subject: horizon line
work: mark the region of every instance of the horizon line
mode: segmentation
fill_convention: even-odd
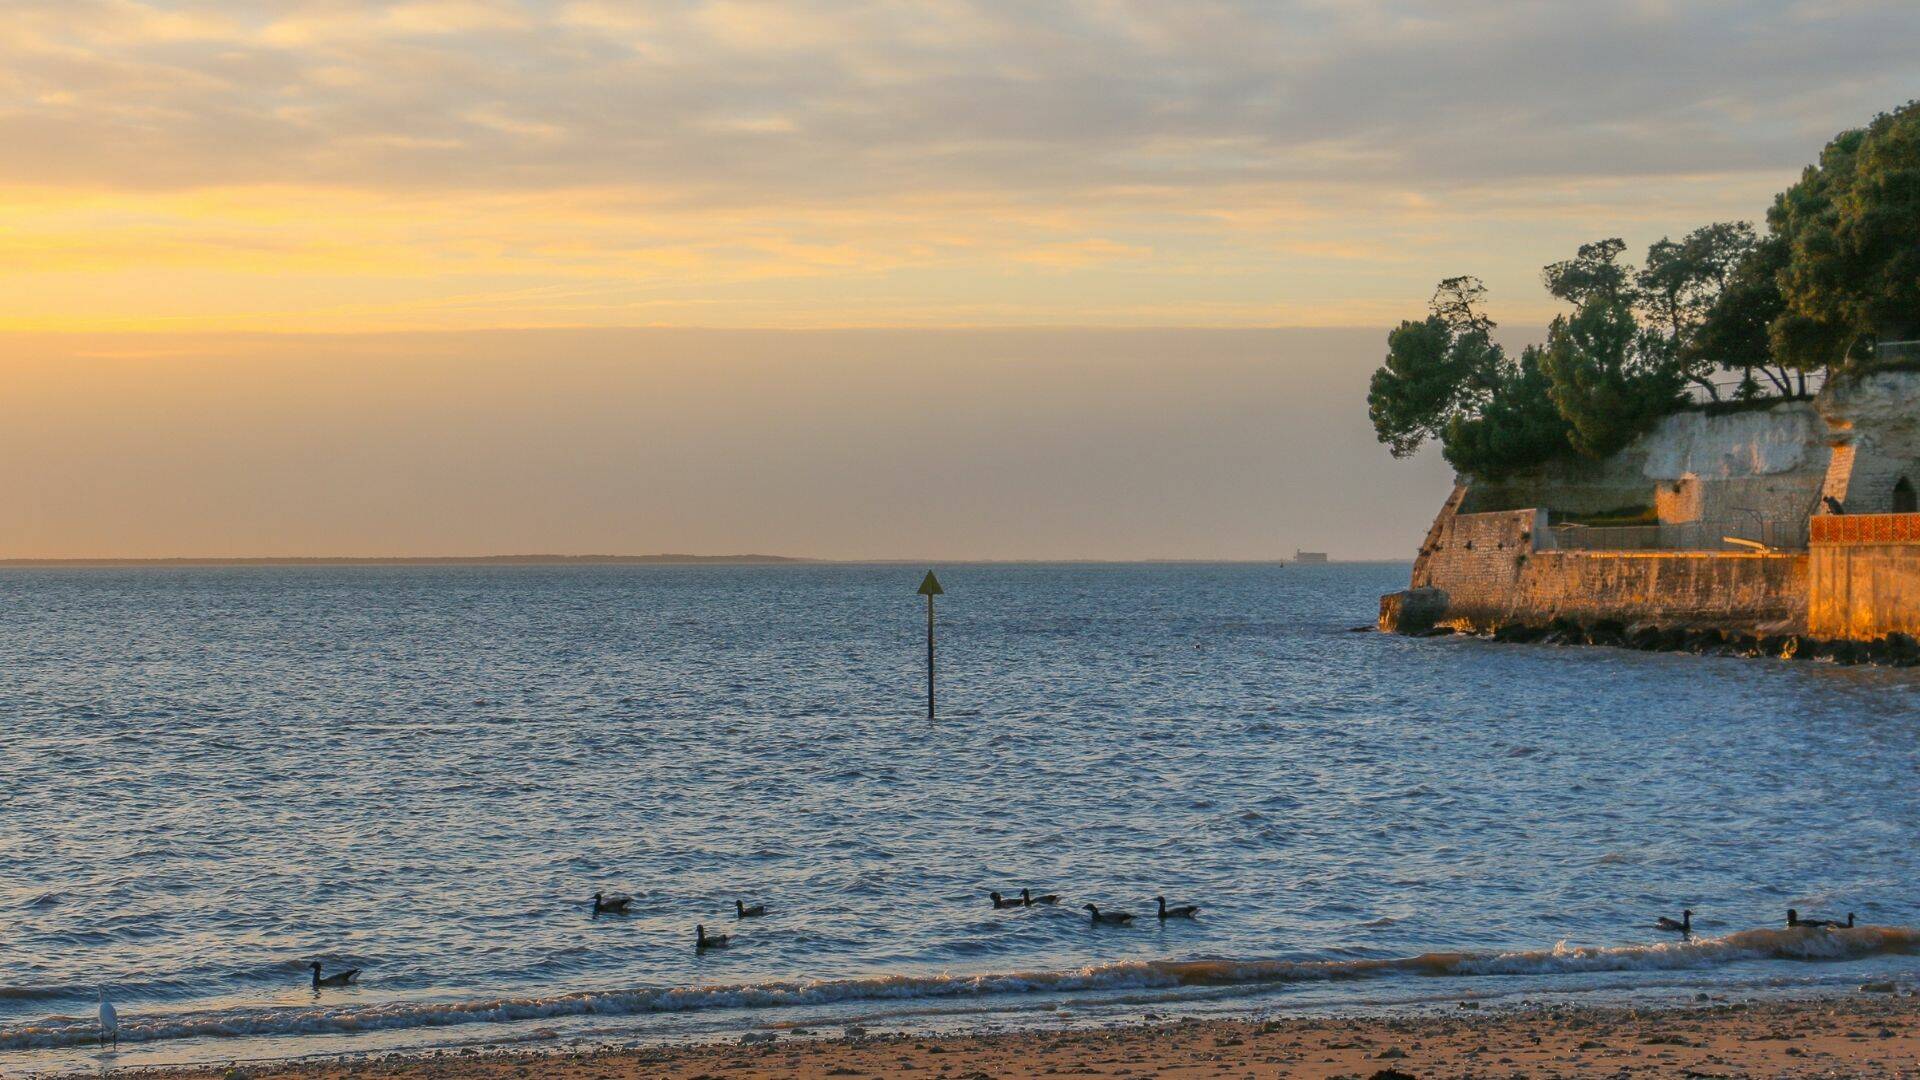
[[[668,324],[569,324],[418,328],[375,328],[352,330],[267,330],[236,328],[91,328],[42,329],[0,326],[0,336],[162,336],[299,337],[418,336],[449,334],[526,333],[561,331],[690,331],[728,333],[822,334],[826,333],[920,331],[1001,333],[1045,331],[1100,332],[1206,331],[1219,332],[1302,331],[1372,331],[1392,328],[1388,322],[1375,323],[1257,324],[1158,323],[1150,324],[1042,323],[951,324],[861,323],[827,326]]]
[[[962,558],[867,557],[839,558],[772,555],[755,553],[712,555],[669,553],[634,555],[587,554],[576,555],[538,553],[453,556],[227,556],[91,557],[0,557],[0,569],[262,566],[291,566],[516,565],[797,565],[1148,564],[1284,565],[1298,561],[1289,557],[1150,557],[1128,558],[1069,557]],[[1330,559],[1334,563],[1394,563],[1407,559]]]

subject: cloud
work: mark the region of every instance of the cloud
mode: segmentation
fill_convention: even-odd
[[[1920,76],[1920,9],[1906,0],[1672,0],[1606,4],[1444,0],[655,0],[11,0],[0,38],[0,201],[43,209],[0,245],[69,274],[120,268],[121,279],[22,281],[17,263],[0,326],[67,318],[154,266],[202,273],[189,318],[255,321],[301,312],[403,311],[398,320],[478,317],[456,300],[604,274],[614,296],[590,318],[726,316],[863,322],[997,314],[1080,322],[1112,312],[1189,312],[1196,320],[1303,311],[1312,322],[1421,300],[1432,278],[1475,268],[1535,303],[1534,267],[1598,232],[1680,229],[1714,217],[1753,216],[1833,132],[1901,102]],[[345,275],[385,264],[378,297],[353,297]],[[282,296],[241,274],[284,275]],[[1209,278],[1222,295],[1185,290],[1187,279]],[[840,284],[811,294],[802,283],[826,276]]]
[[[1920,36],[1920,10],[1903,3],[1439,4],[1118,0],[830,3],[816,0],[630,4],[471,0],[143,3],[132,0],[25,0],[14,5],[0,60],[19,90],[0,112],[8,179],[160,187],[245,181],[528,188],[628,181],[681,186],[696,198],[855,197],[932,185],[1051,191],[1112,182],[1209,183],[1344,178],[1377,182],[1469,183],[1515,176],[1653,175],[1788,167],[1809,157],[1808,137],[1898,103],[1920,66],[1906,43]],[[766,121],[806,135],[775,148],[758,138]]]

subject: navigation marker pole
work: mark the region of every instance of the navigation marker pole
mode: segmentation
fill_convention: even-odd
[[[935,616],[934,597],[945,593],[933,572],[929,569],[917,592],[926,597],[927,613],[927,714],[930,721],[935,719]]]

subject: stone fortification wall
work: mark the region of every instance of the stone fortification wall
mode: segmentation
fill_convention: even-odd
[[[1526,556],[1535,550],[1535,537],[1548,535],[1543,512],[1533,509],[1478,514],[1460,514],[1443,511],[1428,546],[1415,564],[1412,580],[1414,588],[1435,587],[1445,589],[1455,604],[1479,606],[1501,603],[1516,584]]]
[[[1896,633],[1920,637],[1920,514],[1860,516],[1848,515],[1814,520],[1810,559],[1809,632],[1815,636],[1865,641]]]
[[[1381,628],[1418,633],[1437,625],[1472,630],[1558,626],[1556,634],[1580,638],[1566,628],[1607,624],[1606,634],[1585,633],[1586,640],[1620,640],[1625,627],[1645,639],[1650,628],[1790,639],[1781,654],[1802,656],[1800,634],[1838,660],[1855,653],[1920,662],[1920,520],[1914,490],[1920,487],[1920,372],[1885,372],[1833,381],[1814,402],[1781,403],[1770,408],[1712,415],[1696,410],[1673,415],[1623,452],[1604,462],[1565,461],[1495,484],[1460,482],[1421,546],[1409,590],[1382,599]],[[1653,506],[1661,526],[1696,523],[1693,533],[1762,519],[1811,529],[1810,551],[1583,550],[1556,550],[1550,515],[1595,515],[1634,506]],[[1785,543],[1767,532],[1769,545],[1799,547],[1805,531]],[[1605,547],[1631,547],[1622,535]]]
[[[1515,625],[1544,627],[1557,621],[1588,625],[1604,622],[1721,629],[1760,634],[1801,632],[1806,622],[1808,558],[1800,554],[1552,551],[1543,510],[1529,509],[1477,514],[1444,511],[1413,573],[1412,587],[1418,598],[1411,614],[1383,609],[1383,629],[1417,631],[1436,624],[1484,633]]]
[[[1801,633],[1806,623],[1808,557],[1795,554],[1666,552],[1547,552],[1529,559],[1520,577],[1520,589],[1506,621],[1545,626],[1561,619],[1583,625],[1610,622],[1772,634]]]

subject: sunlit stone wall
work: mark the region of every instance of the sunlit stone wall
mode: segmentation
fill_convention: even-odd
[[[1811,546],[1809,632],[1816,636],[1870,641],[1894,632],[1920,636],[1920,514],[1842,516],[1814,522]]]

